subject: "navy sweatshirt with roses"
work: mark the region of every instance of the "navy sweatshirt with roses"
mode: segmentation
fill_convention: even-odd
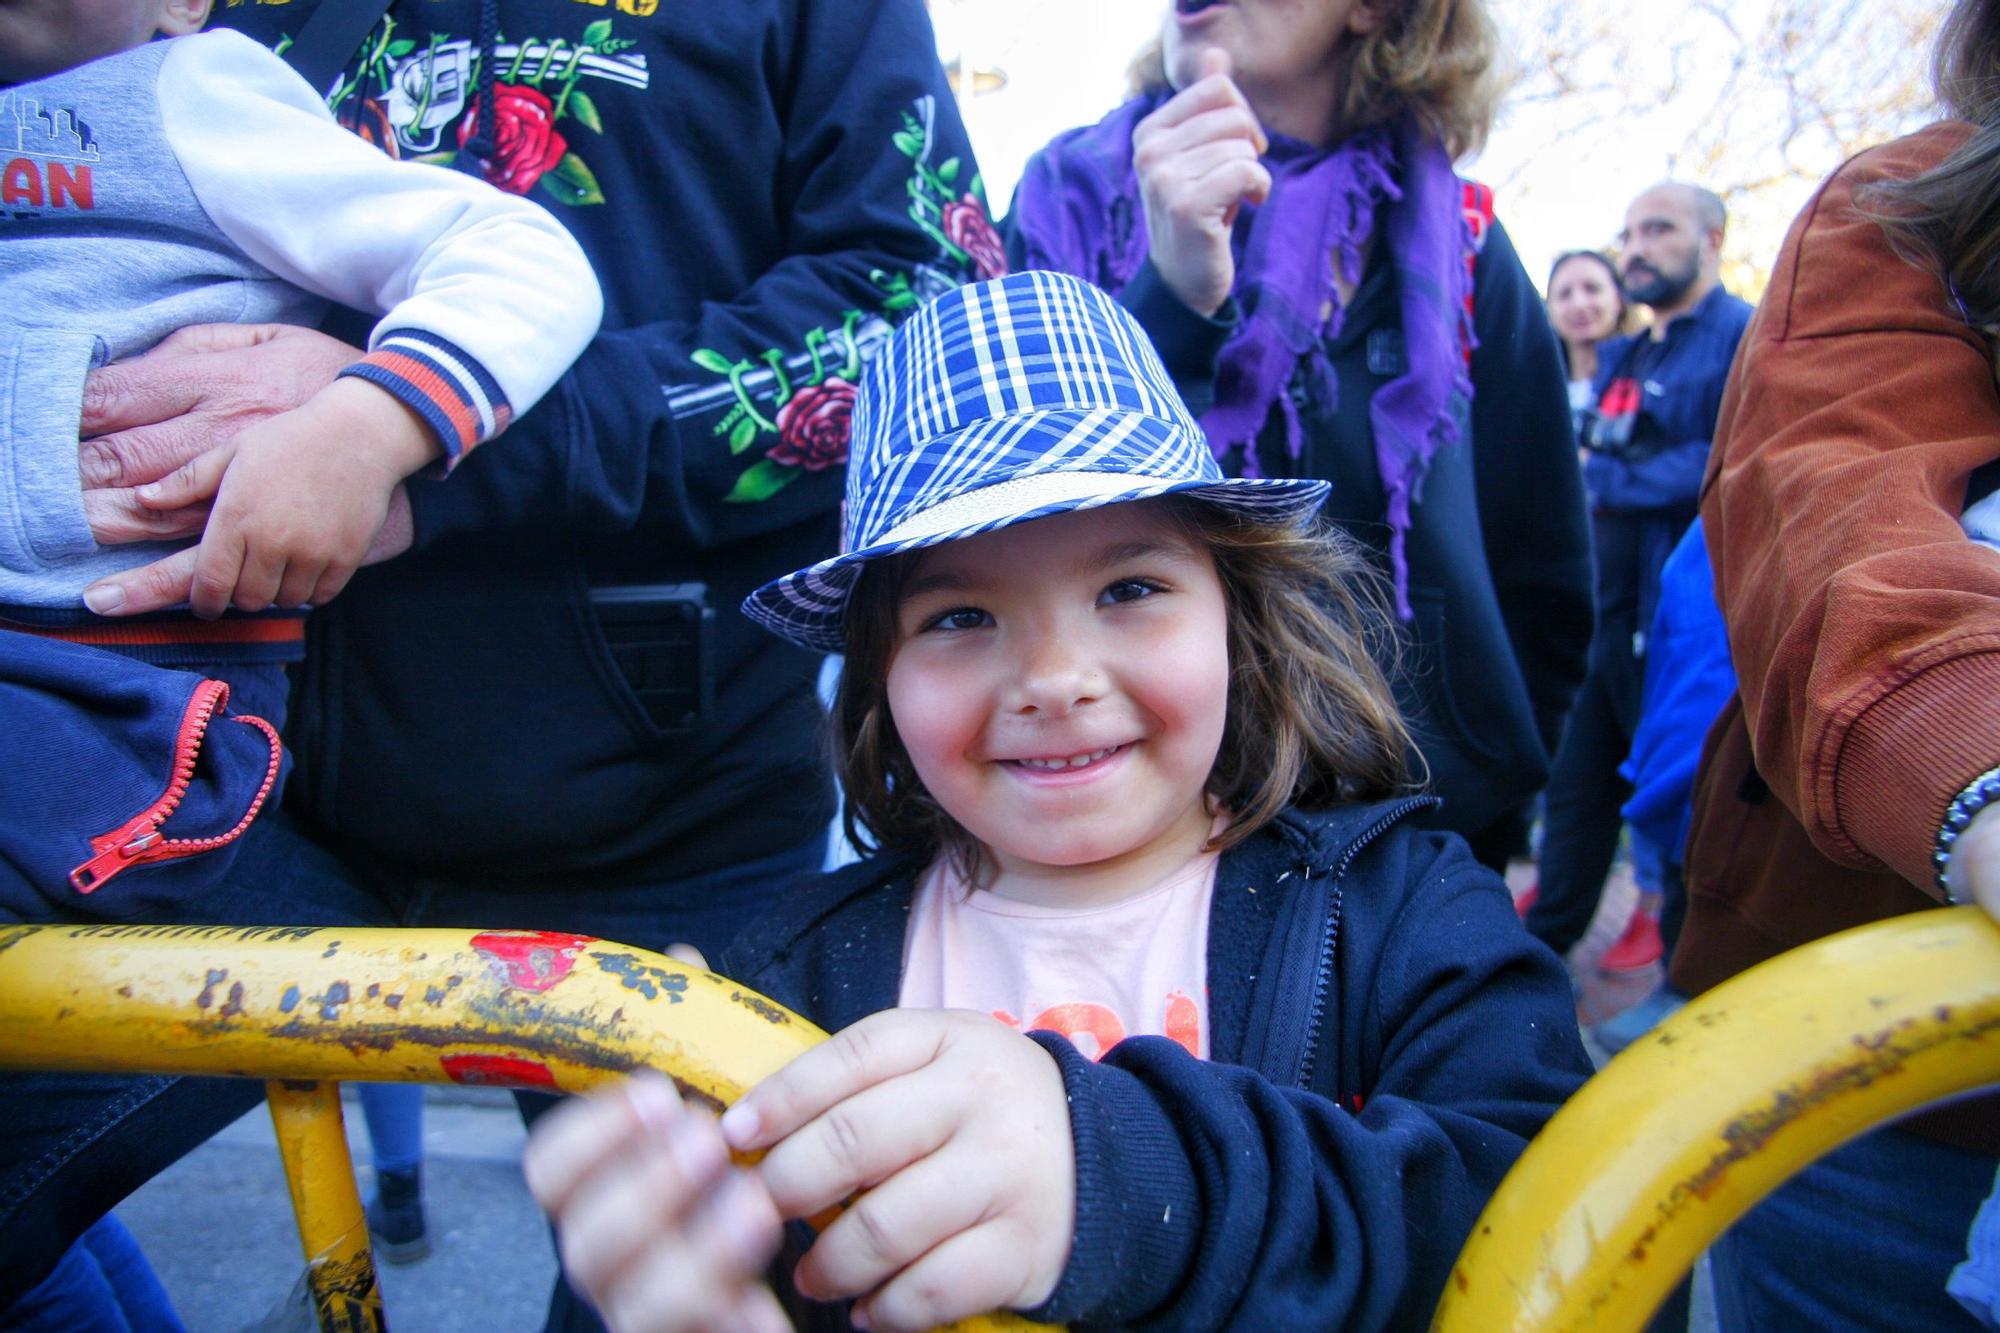
[[[1221,857],[1210,915],[1208,965],[1212,1060],[1200,1061],[1166,1037],[1129,1037],[1094,1065],[1057,1034],[1034,1035],[1062,1069],[1076,1154],[1076,1223],[1070,1257],[1053,1297],[1031,1317],[1080,1325],[1172,1329],[1422,1329],[1480,1209],[1528,1141],[1588,1074],[1566,976],[1555,957],[1521,928],[1502,883],[1454,836],[1413,827],[1434,801],[1421,798],[1313,814],[1291,811]],[[896,1004],[906,926],[920,861],[882,857],[798,884],[724,954],[722,971],[833,1030]],[[839,1310],[800,1306],[801,1327],[844,1326]]]
[[[547,205],[584,246],[605,288],[605,329],[543,403],[443,483],[412,482],[417,550],[360,576],[312,622],[308,658],[294,691],[295,796],[310,825],[349,850],[405,869],[507,885],[580,874],[605,885],[691,876],[794,846],[824,822],[833,807],[816,745],[815,659],[751,627],[734,609],[750,588],[834,550],[850,400],[859,364],[918,299],[970,277],[998,251],[922,0],[748,0],[724,5],[501,0],[492,52],[497,146],[487,178]],[[479,0],[397,0],[333,89],[342,121],[403,157],[448,161],[475,127],[482,59]],[[318,5],[223,8],[217,19],[272,45],[299,32]]]

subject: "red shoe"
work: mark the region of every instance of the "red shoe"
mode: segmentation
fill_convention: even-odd
[[[1650,966],[1661,958],[1664,948],[1657,917],[1643,909],[1635,909],[1623,933],[1606,950],[1598,962],[1599,969],[1610,972],[1634,971]]]
[[[1513,904],[1518,916],[1524,919],[1537,901],[1539,896],[1539,884],[1535,883],[1514,900]]]

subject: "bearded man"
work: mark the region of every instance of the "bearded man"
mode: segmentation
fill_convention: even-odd
[[[1652,309],[1649,329],[1602,345],[1593,392],[1596,406],[1583,425],[1584,481],[1591,512],[1596,566],[1596,624],[1587,673],[1556,754],[1547,793],[1539,891],[1526,919],[1530,931],[1563,954],[1587,931],[1616,851],[1621,825],[1620,808],[1632,791],[1617,770],[1629,751],[1640,709],[1646,629],[1653,624],[1663,565],[1696,514],[1698,494],[1728,372],[1753,307],[1722,288],[1719,269],[1727,212],[1718,195],[1689,183],[1665,182],[1643,191],[1629,206],[1619,244],[1621,273],[1629,298]],[[1658,921],[1636,913],[1633,926],[1605,955],[1605,966],[1647,964],[1660,954]]]

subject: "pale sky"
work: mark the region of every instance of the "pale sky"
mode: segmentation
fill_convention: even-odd
[[[1690,0],[1599,0],[1594,13],[1610,15],[1631,38],[1632,64],[1607,73],[1648,105],[1608,108],[1604,97],[1556,105],[1510,104],[1485,153],[1459,165],[1463,173],[1496,186],[1498,212],[1538,287],[1554,253],[1611,243],[1630,198],[1669,173],[1698,118],[1712,115],[1719,82],[1726,74],[1724,22],[1749,30],[1762,20],[1770,0],[1739,0],[1706,9]],[[1097,119],[1122,99],[1125,65],[1162,18],[1163,0],[931,0],[943,57],[961,56],[967,66],[1004,68],[1008,82],[1001,92],[960,98],[994,211],[1004,213],[1025,160],[1055,133]],[[1788,164],[1810,175],[1781,180],[1734,205],[1729,250],[1737,260],[1765,268],[1817,179],[1839,163],[1839,151],[1809,137],[1794,147],[1791,163],[1758,164],[1752,175],[1782,176]],[[1753,158],[1775,139],[1770,108],[1745,102],[1731,127],[1732,150]],[[1896,58],[1922,63],[1926,52],[1868,50],[1874,69],[1856,68],[1856,77],[1879,77],[1880,61]],[[1494,0],[1503,25],[1523,13],[1526,0]],[[1617,120],[1565,131],[1608,109]],[[1882,46],[1887,34],[1856,33],[1855,41]]]

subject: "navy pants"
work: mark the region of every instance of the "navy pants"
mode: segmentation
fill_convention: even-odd
[[[1863,1137],[1806,1168],[1737,1222],[1710,1250],[1720,1333],[1781,1333],[1798,1329],[1820,1333],[1875,1333],[1882,1330],[1977,1331],[1982,1326],[1944,1290],[1953,1267],[1965,1258],[1971,1221],[1993,1183],[1996,1159],[1892,1128]]]
[[[1622,827],[1621,808],[1631,794],[1631,786],[1617,772],[1630,750],[1638,713],[1640,666],[1631,649],[1629,634],[1615,629],[1594,641],[1588,670],[1565,726],[1544,796],[1544,829],[1539,868],[1539,895],[1524,920],[1528,930],[1562,956],[1588,932],[1616,853]]]
[[[352,867],[308,839],[281,811],[270,811],[253,826],[224,885],[175,913],[178,922],[259,925],[517,927],[589,934],[658,951],[677,940],[692,943],[711,959],[786,881],[819,870],[826,844],[823,828],[768,858],[689,878],[607,887],[597,880],[538,884],[533,891],[419,878],[392,886],[368,882]],[[124,1197],[262,1100],[262,1084],[256,1080],[29,1073],[0,1075],[4,1128],[0,1135],[0,1317],[49,1274],[74,1241]]]

